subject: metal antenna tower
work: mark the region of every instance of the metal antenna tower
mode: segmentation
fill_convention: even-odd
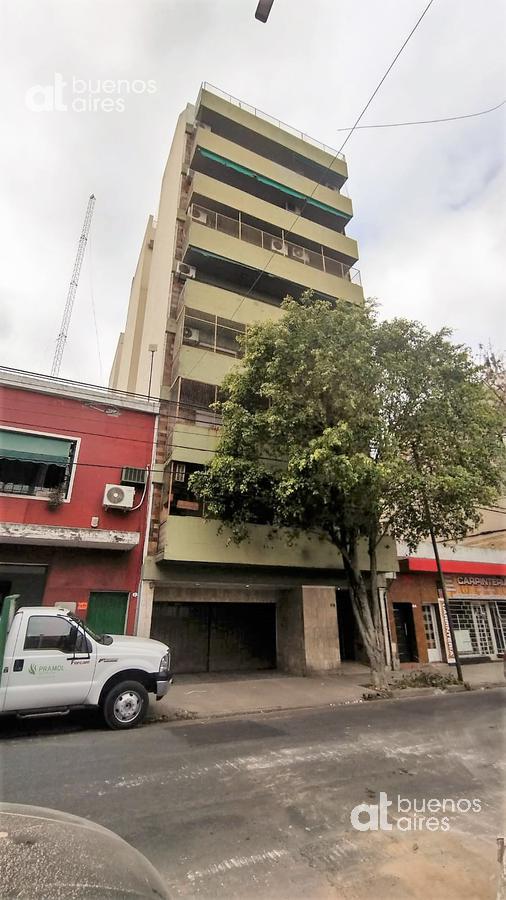
[[[60,329],[57,340],[51,371],[51,376],[58,376],[67,339],[69,326],[79,279],[81,268],[85,253],[95,202],[95,197],[92,193],[89,198],[81,235],[68,292]]]

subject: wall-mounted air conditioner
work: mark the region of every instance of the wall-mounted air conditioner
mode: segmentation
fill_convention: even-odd
[[[184,327],[183,332],[184,341],[187,345],[188,343],[197,344],[200,342],[200,333],[198,329],[193,328],[189,327]]]
[[[196,274],[196,269],[192,266],[182,262],[177,262],[176,267],[176,271],[178,275],[184,278],[195,278]]]
[[[208,213],[204,210],[198,207],[192,207],[192,220],[204,224],[208,224]]]
[[[113,484],[106,484],[103,499],[103,506],[108,509],[129,510],[134,506],[135,488],[130,486],[117,485]]]
[[[288,253],[288,248],[286,243],[281,238],[271,237],[269,244],[269,248],[273,251],[286,256]]]
[[[290,251],[292,258],[307,264],[310,262],[310,256],[307,250],[301,247],[293,246]]]

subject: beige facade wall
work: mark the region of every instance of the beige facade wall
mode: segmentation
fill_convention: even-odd
[[[225,528],[220,533],[216,522],[195,517],[169,516],[161,529],[161,545],[164,549],[164,559],[168,561],[189,561],[227,565],[275,566],[343,570],[342,560],[335,547],[328,541],[321,541],[315,536],[303,536],[290,547],[283,532],[271,542],[268,537],[270,529],[266,526],[252,525],[249,530],[249,539],[238,545],[232,542],[230,531]],[[385,539],[378,549],[378,568],[382,571],[395,571],[397,567],[396,549],[393,541]],[[360,548],[359,559],[361,567],[366,571],[369,567],[366,542]]]
[[[206,129],[198,128],[196,134],[195,142],[196,146],[201,147],[249,169],[300,193],[312,196],[316,199],[344,213],[350,218],[353,214],[353,209],[351,200],[340,192],[324,186],[315,187],[315,183],[308,178],[253,152]]]
[[[226,258],[262,271],[267,265],[271,275],[300,285],[301,291],[307,289],[359,304],[364,303],[364,294],[360,285],[327,273],[280,254],[273,255],[271,251],[223,233],[196,222],[191,222],[188,232],[188,245]]]
[[[150,215],[145,231],[137,265],[132,282],[126,324],[119,357],[116,362],[115,387],[122,390],[135,391],[143,326],[146,310],[146,303],[155,231],[153,217]]]
[[[192,197],[202,195],[209,200],[239,210],[242,214],[246,213],[266,223],[264,230],[276,234],[275,228],[269,228],[269,223],[290,233],[289,240],[295,244],[299,243],[298,236],[330,248],[343,255],[351,265],[358,259],[358,247],[356,241],[345,235],[303,217],[298,218],[294,225],[295,217],[293,213],[239,189],[197,172],[194,176],[192,186]],[[195,202],[206,207],[206,199]],[[346,220],[342,219],[342,224],[346,224]]]
[[[493,509],[480,509],[481,523],[473,532],[473,533],[461,542],[465,546],[471,546],[494,549],[506,549],[506,496],[496,501]]]
[[[186,136],[186,125],[193,122],[193,107],[189,104],[178,120],[162,182],[157,223],[150,217],[132,287],[120,362],[115,371],[116,387],[147,395],[150,375],[151,361],[150,345],[156,345],[158,349],[154,355],[151,385],[151,394],[159,397],[165,358],[165,332],[169,308],[176,229]]]
[[[268,121],[260,114],[256,115],[247,109],[228,102],[224,99],[205,89],[200,92],[196,105],[197,117],[200,105],[215,111],[264,136],[325,167],[331,167],[332,171],[337,172],[347,178],[347,166],[345,160],[340,158],[335,159],[335,153],[330,148],[326,150],[299,136],[288,126],[284,129],[283,124],[274,120]]]
[[[121,364],[123,349],[124,337],[124,333],[121,332],[117,344],[112,366],[108,384],[109,389],[118,389],[119,373]]]
[[[215,286],[188,279],[184,289],[184,302],[187,307],[214,314],[246,325],[252,323],[279,320],[283,314],[282,310],[270,304],[247,297],[233,291],[225,291]]]
[[[238,362],[237,358],[196,347],[182,345],[178,357],[178,376],[183,378],[187,377],[202,381],[208,384],[218,385],[222,383],[223,379]]]

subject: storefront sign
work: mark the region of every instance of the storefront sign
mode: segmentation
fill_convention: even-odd
[[[506,599],[506,578],[502,576],[457,575],[456,575],[445,575],[445,582],[448,593],[451,593],[454,597],[471,598],[479,599],[483,597],[485,599]]]
[[[443,598],[442,591],[438,588],[438,600],[441,620],[443,627],[443,634],[445,646],[447,661],[449,663],[455,662],[455,657],[452,640],[449,623]]]
[[[88,600],[84,600],[82,601],[78,601],[77,604],[76,611],[79,616],[83,616],[86,614],[88,605]]]

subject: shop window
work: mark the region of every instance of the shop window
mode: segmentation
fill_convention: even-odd
[[[43,498],[57,502],[64,500],[68,495],[73,461],[76,448],[76,441],[55,437],[45,434],[38,434],[7,429],[0,429],[0,493]]]

